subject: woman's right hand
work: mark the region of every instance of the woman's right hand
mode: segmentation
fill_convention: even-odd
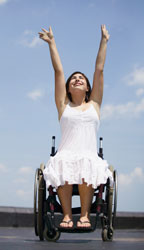
[[[38,33],[40,38],[41,39],[48,43],[48,44],[52,44],[51,43],[54,39],[53,33],[51,27],[49,27],[49,31],[45,30],[47,29],[42,28],[43,32],[40,32]]]

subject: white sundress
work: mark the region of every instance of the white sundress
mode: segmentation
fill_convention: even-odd
[[[69,184],[82,184],[84,179],[87,185],[91,185],[95,189],[101,184],[105,184],[109,177],[111,184],[113,181],[112,172],[109,170],[107,161],[100,158],[97,153],[97,133],[99,126],[100,121],[97,113],[92,103],[87,110],[83,111],[78,110],[75,108],[70,106],[68,102],[60,120],[61,134],[62,134],[60,144],[57,152],[55,156],[51,156],[43,172],[46,183],[47,188],[51,185],[57,189],[59,185],[60,186],[65,184],[66,181]]]

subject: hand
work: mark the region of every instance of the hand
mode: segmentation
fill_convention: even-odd
[[[49,27],[49,31],[45,30],[47,29],[42,28],[43,32],[40,32],[38,33],[40,38],[41,39],[45,41],[50,44],[52,41],[54,37],[53,34],[51,27]]]
[[[106,26],[105,25],[101,25],[101,28],[102,40],[103,38],[107,40],[105,41],[108,41],[110,36],[108,33],[107,29],[106,31]]]

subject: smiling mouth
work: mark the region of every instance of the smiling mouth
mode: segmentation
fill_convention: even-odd
[[[73,85],[75,86],[79,86],[84,84],[80,82],[79,82],[78,82]]]

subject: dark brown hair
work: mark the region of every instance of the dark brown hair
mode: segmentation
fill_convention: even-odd
[[[69,77],[66,82],[66,92],[69,100],[72,102],[72,97],[70,92],[69,91],[69,84],[71,79],[73,75],[78,74],[79,74],[83,75],[86,80],[88,89],[87,93],[86,91],[85,101],[88,102],[90,98],[91,91],[91,87],[90,83],[88,79],[85,75],[85,74],[79,71],[75,71],[77,72],[72,73]]]

